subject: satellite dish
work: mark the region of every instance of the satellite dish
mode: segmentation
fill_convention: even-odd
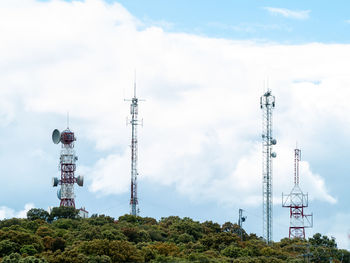
[[[52,179],[52,183],[53,187],[56,187],[57,186],[59,182],[57,177],[53,177]]]
[[[60,142],[61,138],[61,134],[59,130],[57,129],[55,129],[52,134],[52,139],[55,144],[58,144]]]
[[[76,181],[79,186],[83,186],[84,180],[84,176],[78,176],[77,179],[77,181]]]
[[[58,189],[57,192],[57,196],[60,201],[61,199],[61,189]]]

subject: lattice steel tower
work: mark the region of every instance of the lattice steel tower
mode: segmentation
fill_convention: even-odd
[[[61,175],[60,180],[56,177],[53,178],[52,183],[53,187],[56,187],[61,184],[61,188],[57,192],[57,196],[60,201],[60,206],[73,207],[75,208],[75,204],[74,183],[76,183],[80,186],[83,186],[84,178],[83,176],[75,176],[76,164],[78,158],[75,154],[74,146],[74,142],[76,138],[73,132],[68,128],[61,133],[58,129],[53,130],[52,139],[55,144],[62,143],[62,147],[60,157],[60,162],[59,167]]]
[[[275,106],[275,98],[269,89],[260,99],[260,105],[263,113],[262,130],[262,146],[263,160],[262,164],[263,184],[263,237],[268,245],[272,240],[272,206],[273,202],[272,189],[272,158],[276,158],[276,153],[272,151],[272,146],[276,144],[276,139],[273,138],[272,133],[272,111]]]
[[[295,149],[294,168],[294,186],[291,192],[287,195],[282,195],[282,207],[286,207],[290,209],[290,217],[289,238],[300,238],[305,239],[305,228],[313,227],[313,214],[308,215],[304,214],[304,208],[308,207],[308,194],[304,194],[301,189],[299,185],[299,164],[301,156],[301,152],[300,149]]]
[[[130,214],[136,216],[139,214],[138,200],[137,191],[137,183],[138,171],[137,167],[138,159],[138,148],[137,131],[137,127],[140,123],[138,119],[138,102],[143,100],[136,98],[136,79],[134,85],[134,97],[130,100],[126,100],[131,102],[130,109],[131,119],[129,122],[132,128],[131,145],[131,190],[130,205],[131,209]]]

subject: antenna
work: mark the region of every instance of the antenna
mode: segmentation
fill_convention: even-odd
[[[132,132],[131,137],[131,191],[130,202],[131,210],[130,214],[136,216],[139,214],[138,200],[137,191],[137,178],[139,174],[137,169],[138,165],[138,147],[137,130],[137,126],[141,124],[138,119],[138,102],[143,100],[139,100],[136,96],[136,71],[135,69],[134,90],[134,97],[130,100],[125,101],[131,101],[130,109],[131,119],[129,122],[132,128],[131,131]]]
[[[282,207],[286,207],[290,209],[290,218],[289,237],[290,239],[295,238],[300,238],[305,239],[305,228],[311,228],[313,225],[313,215],[311,214],[308,215],[304,213],[304,208],[308,207],[308,194],[304,194],[301,189],[299,185],[300,176],[299,175],[299,164],[301,157],[301,150],[297,148],[294,151],[294,186],[290,194],[286,195],[282,194]]]
[[[269,89],[260,97],[260,107],[263,113],[262,128],[262,155],[263,159],[262,166],[263,188],[263,236],[267,244],[271,243],[272,239],[272,197],[272,158],[275,158],[277,156],[275,152],[272,152],[272,146],[278,142],[273,138],[272,133],[272,111],[275,106],[275,98]]]

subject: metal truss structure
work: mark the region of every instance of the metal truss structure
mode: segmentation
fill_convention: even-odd
[[[305,239],[305,228],[309,228],[313,226],[313,215],[308,213],[308,215],[304,213],[304,208],[308,208],[308,194],[304,194],[301,189],[299,185],[300,178],[299,173],[299,164],[301,156],[301,152],[300,149],[295,149],[294,166],[294,186],[290,194],[286,195],[282,194],[282,207],[286,207],[290,209],[290,218],[289,237],[290,239],[297,238]]]

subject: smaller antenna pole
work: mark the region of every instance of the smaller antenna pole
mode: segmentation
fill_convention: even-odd
[[[243,216],[243,209],[239,209],[239,218],[238,222],[240,235],[241,239],[242,242],[243,240],[243,230],[242,225],[244,221],[245,223],[246,217],[247,216]]]
[[[297,149],[296,147],[295,151],[295,155],[294,170],[294,185],[299,185],[299,169],[300,153],[300,149]]]
[[[242,214],[243,210],[241,209],[239,209],[239,222],[238,220],[240,234],[241,240],[242,242]]]
[[[136,98],[136,70],[135,68],[134,75],[134,98]]]
[[[69,110],[67,113],[67,128],[69,128]]]

